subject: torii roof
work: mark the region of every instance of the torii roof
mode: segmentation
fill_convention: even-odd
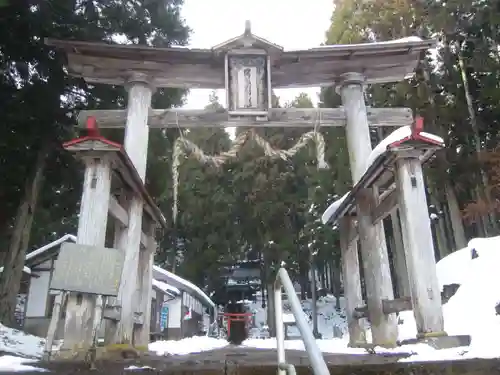
[[[167,223],[163,214],[147,191],[144,184],[131,160],[122,145],[109,140],[104,137],[97,134],[93,134],[77,138],[64,143],[63,148],[69,151],[77,152],[84,151],[114,152],[130,177],[130,181],[136,190],[141,196],[144,201],[145,205],[144,207],[152,219],[159,223],[163,228],[167,227]]]
[[[250,21],[246,21],[245,27],[245,31],[242,35],[232,38],[213,47],[212,46],[212,51],[219,53],[241,48],[256,48],[266,50],[269,54],[277,53],[281,53],[284,48],[256,35],[252,34]]]
[[[364,73],[368,83],[381,83],[401,81],[414,72],[422,52],[436,45],[435,40],[425,40],[415,37],[386,42],[321,46],[309,49],[284,51],[283,48],[252,34],[247,30],[244,34],[209,49],[202,49],[182,47],[158,48],[136,45],[124,45],[63,40],[46,39],[45,44],[64,50],[68,59],[68,70],[72,75],[82,77],[89,83],[100,83],[116,85],[124,85],[131,71],[142,72],[153,77],[153,83],[158,87],[198,88],[221,89],[225,88],[225,64],[223,51],[247,45],[266,50],[272,55],[271,72],[271,83],[273,88],[331,86],[338,82],[341,75],[350,72]]]

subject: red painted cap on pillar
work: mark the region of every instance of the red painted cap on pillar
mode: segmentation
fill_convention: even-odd
[[[99,134],[99,130],[97,124],[96,118],[94,116],[90,116],[87,118],[86,125],[86,129],[89,137],[97,137],[101,134]]]
[[[412,135],[415,136],[419,134],[423,131],[424,124],[424,120],[423,117],[419,116],[418,115],[415,119],[414,123],[412,127]]]

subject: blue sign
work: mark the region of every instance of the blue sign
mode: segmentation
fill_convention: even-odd
[[[167,328],[168,317],[168,313],[169,309],[167,303],[163,303],[162,306],[160,313],[160,332]]]

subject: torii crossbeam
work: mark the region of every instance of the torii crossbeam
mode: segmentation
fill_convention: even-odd
[[[196,109],[173,109],[164,110],[149,109],[148,124],[150,128],[172,128],[235,127],[293,127],[304,128],[325,127],[345,127],[347,122],[344,108],[272,108],[268,110],[268,116],[262,120],[249,117],[231,118],[228,111],[224,109],[219,110],[207,109],[200,110]],[[413,121],[412,111],[408,108],[367,108],[368,123],[372,127],[391,127],[410,126]],[[127,110],[82,110],[78,116],[78,124],[83,127],[89,117],[94,117],[98,122],[101,128],[124,128],[127,116]]]

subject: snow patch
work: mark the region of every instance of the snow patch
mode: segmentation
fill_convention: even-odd
[[[30,335],[18,330],[10,328],[0,324],[0,352],[12,354],[11,355],[28,358],[41,358],[43,352],[43,348],[46,340],[36,336]]]
[[[480,358],[500,358],[500,348],[497,342],[500,335],[500,316],[496,314],[495,306],[500,302],[500,291],[498,287],[500,280],[498,265],[500,261],[500,236],[489,238],[477,238],[470,241],[468,247],[450,254],[437,263],[438,279],[442,290],[445,285],[457,284],[459,286],[456,292],[443,307],[445,330],[449,335],[471,335],[471,343],[469,347],[457,348],[435,351],[435,353],[418,353],[419,355],[411,358],[416,361],[449,358],[457,359]],[[417,332],[414,317],[411,311],[400,313],[399,317],[403,320],[403,324],[399,326],[399,339],[414,338]],[[478,257],[472,258],[472,250],[476,251]]]
[[[36,362],[36,360],[17,357],[8,355],[0,356],[0,372],[5,372],[9,371],[14,372],[48,372],[48,370],[28,365],[25,363],[31,363]]]
[[[183,355],[193,353],[197,353],[221,348],[227,346],[228,344],[227,340],[208,337],[209,336],[195,336],[193,337],[186,338],[178,340],[159,341],[149,344],[149,350],[154,352],[159,355]]]
[[[149,366],[142,366],[140,367],[132,365],[127,367],[123,370],[130,371],[147,370],[154,370],[156,369]]]

